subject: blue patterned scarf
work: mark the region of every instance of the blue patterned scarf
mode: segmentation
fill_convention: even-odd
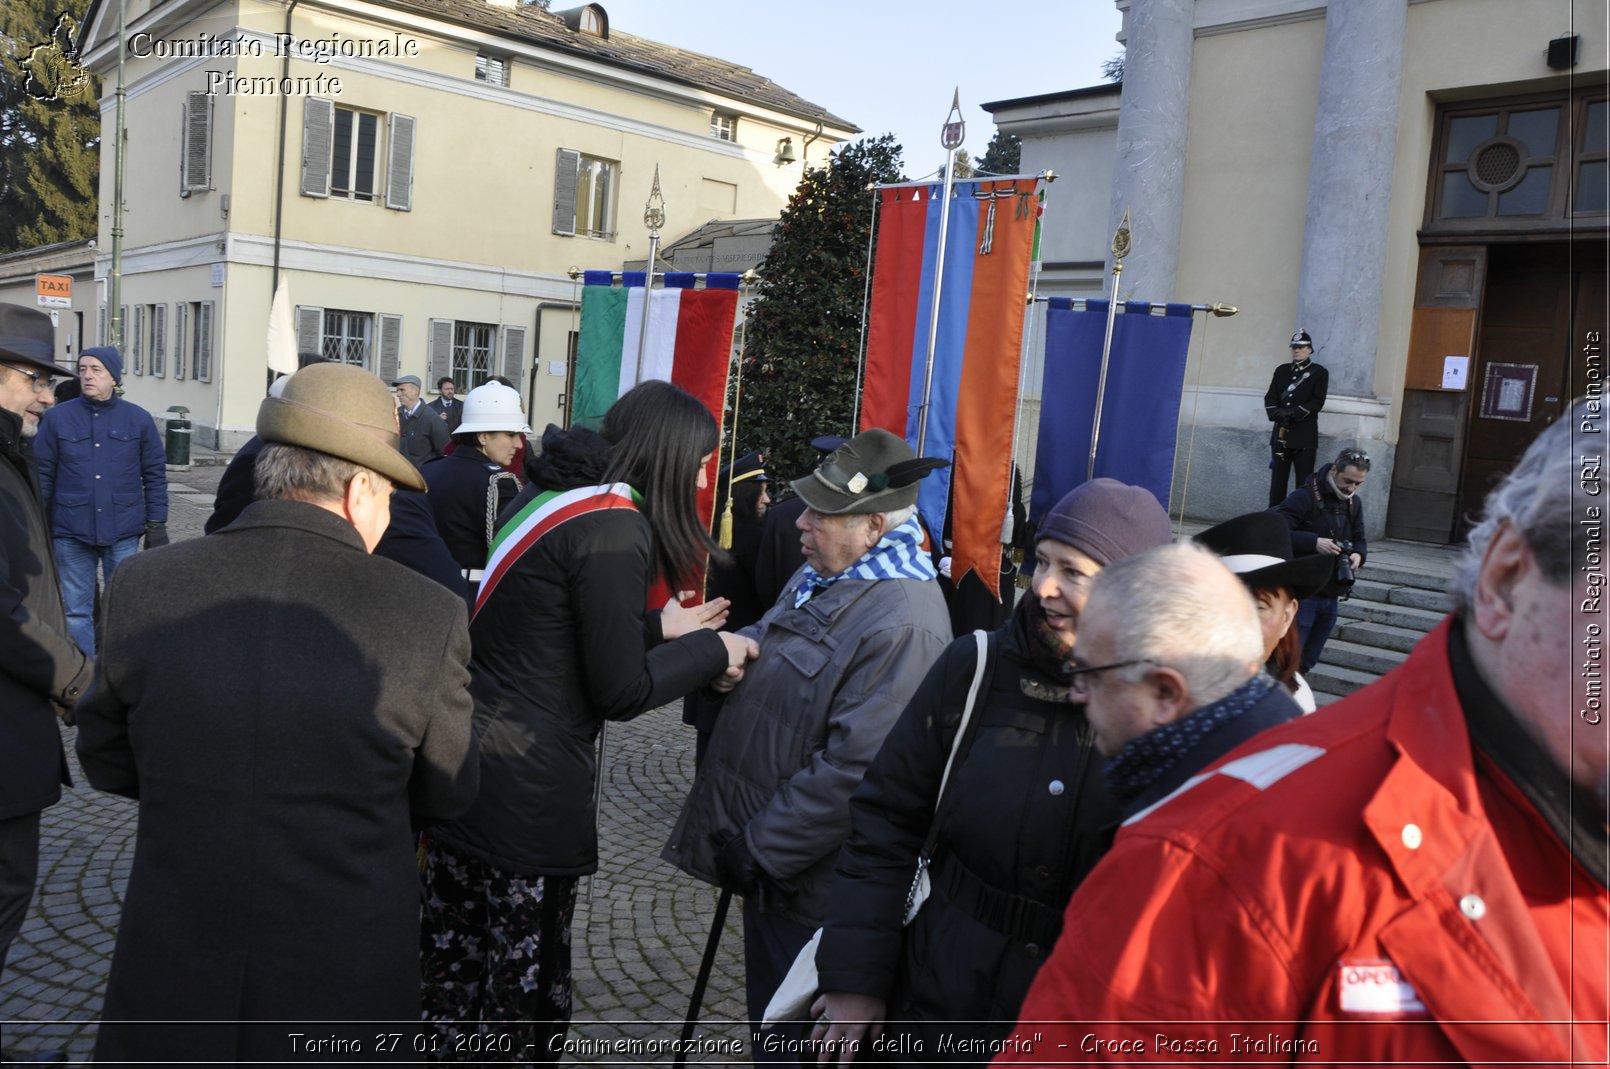
[[[795,608],[803,606],[818,592],[843,579],[883,580],[896,579],[931,581],[937,577],[937,571],[930,557],[922,548],[922,529],[913,516],[895,529],[885,534],[878,544],[843,571],[830,577],[821,577],[809,563],[804,567],[804,575],[795,597]]]
[[[1276,685],[1273,677],[1261,672],[1246,683],[1220,700],[1197,709],[1179,719],[1131,740],[1118,755],[1104,765],[1104,778],[1114,797],[1124,804],[1135,798],[1194,749],[1203,739],[1224,724],[1248,711]]]

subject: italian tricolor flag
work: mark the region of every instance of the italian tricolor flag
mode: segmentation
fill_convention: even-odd
[[[614,401],[642,380],[659,379],[672,382],[699,398],[719,420],[724,406],[737,304],[738,274],[709,274],[704,289],[694,289],[694,274],[666,274],[664,289],[645,290],[643,272],[623,274],[624,286],[614,287],[611,271],[587,271],[582,299],[580,340],[574,391],[573,421],[594,427]],[[640,348],[644,333],[643,300],[650,301],[646,337]]]
[[[586,271],[584,279],[572,422],[596,428],[609,407],[635,384],[651,379],[667,380],[698,398],[722,426],[738,300],[739,274],[713,273],[704,276],[705,288],[699,290],[693,273],[666,273],[663,289],[646,289],[644,272],[623,273],[621,286],[615,286],[613,272]],[[707,465],[707,488],[698,499],[708,526],[713,509],[719,453]],[[646,341],[644,323],[644,300],[649,301]]]

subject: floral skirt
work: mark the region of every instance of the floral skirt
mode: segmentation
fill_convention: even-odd
[[[514,875],[428,839],[423,846],[421,936],[423,1018],[437,1026],[430,1054],[442,1061],[508,1061],[535,1064],[556,1064],[572,1011],[571,932],[578,882],[575,877]]]

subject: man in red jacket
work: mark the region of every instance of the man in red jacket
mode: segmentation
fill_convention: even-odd
[[[1062,937],[1025,1001],[1017,1031],[998,1058],[1001,1062],[1176,1061],[1529,1064],[1605,1062],[1610,917],[1606,887],[1610,738],[1602,713],[1602,418],[1581,403],[1536,439],[1511,476],[1492,495],[1453,584],[1456,609],[1391,675],[1317,715],[1272,729],[1244,744],[1153,809],[1134,816],[1068,906]]]

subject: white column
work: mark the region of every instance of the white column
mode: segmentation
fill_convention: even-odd
[[[1125,67],[1120,106],[1108,240],[1128,208],[1131,218],[1132,252],[1124,262],[1120,298],[1160,302],[1175,299],[1174,286],[1179,254],[1189,113],[1188,95],[1193,45],[1193,0],[1131,0],[1127,19]],[[1111,279],[1111,252],[1107,256],[1107,277]]]
[[[1307,197],[1297,316],[1291,329],[1306,328],[1315,340],[1317,360],[1329,369],[1331,393],[1373,398],[1399,104],[1407,0],[1331,0],[1328,7]]]

